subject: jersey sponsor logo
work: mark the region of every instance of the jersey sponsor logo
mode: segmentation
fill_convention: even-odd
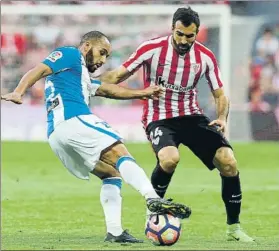
[[[50,106],[48,107],[47,112],[48,114],[50,112],[59,105],[60,102],[59,101],[58,97],[56,98],[52,101]]]
[[[166,83],[166,82],[160,75],[158,78],[157,84],[160,86],[173,91],[180,92],[188,92],[189,90],[193,90],[195,87],[193,85],[188,87],[177,86],[177,85]]]
[[[153,131],[150,133],[150,137],[152,144],[157,145],[159,144],[160,138],[163,134],[163,133],[159,128],[158,126],[154,131],[154,134]]]
[[[63,54],[62,52],[58,51],[54,51],[46,58],[49,60],[54,63],[55,62],[59,59],[62,58]]]

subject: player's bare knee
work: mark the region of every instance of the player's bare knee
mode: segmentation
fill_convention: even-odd
[[[120,157],[125,156],[131,156],[124,144],[120,142],[116,142],[115,144],[108,148],[104,150],[101,154],[100,160],[110,165],[115,166],[116,163]]]
[[[225,176],[229,177],[236,176],[238,173],[237,166],[237,162],[234,156],[232,149],[231,149],[227,147],[222,147],[216,151],[216,156],[215,154],[214,162],[216,166],[222,175]]]
[[[159,151],[158,156],[160,162],[160,166],[167,172],[170,173],[174,171],[176,167],[179,162],[180,158],[177,148],[173,147],[165,147]]]

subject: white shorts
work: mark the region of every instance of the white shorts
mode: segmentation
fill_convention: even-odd
[[[49,143],[51,147],[67,169],[75,176],[82,179],[89,179],[89,175],[99,160],[101,152],[116,142],[122,140],[118,133],[113,130],[108,124],[93,114],[88,115],[83,115],[76,117],[74,117],[59,124],[52,133],[49,138]]]

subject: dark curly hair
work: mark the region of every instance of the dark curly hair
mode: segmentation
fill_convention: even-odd
[[[193,22],[197,27],[197,29],[199,29],[200,23],[200,21],[198,13],[193,10],[189,7],[187,8],[178,8],[174,14],[173,17],[172,22],[172,26],[174,29],[175,24],[177,21],[181,21],[184,26],[190,26]]]

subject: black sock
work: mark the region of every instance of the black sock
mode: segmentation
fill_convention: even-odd
[[[158,161],[157,164],[157,165],[154,170],[151,177],[151,182],[157,194],[162,198],[163,198],[165,194],[172,177],[174,172],[172,173],[168,173],[163,170]]]
[[[222,181],[222,198],[225,204],[227,215],[227,224],[231,225],[232,224],[239,223],[239,218],[241,207],[241,201],[242,197],[240,181],[239,177],[239,173],[238,172],[237,176],[231,177],[226,177],[221,175]]]

